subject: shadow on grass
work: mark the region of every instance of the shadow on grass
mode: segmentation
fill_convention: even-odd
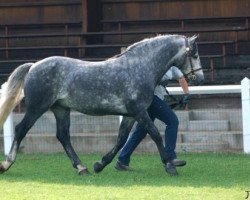
[[[191,187],[205,187],[203,186],[228,188],[238,186],[250,189],[249,177],[250,171],[250,156],[248,155],[227,153],[221,154],[214,154],[181,154],[180,157],[187,160],[187,166],[180,168],[178,168],[179,176],[173,177],[170,176],[166,173],[158,155],[133,155],[131,165],[135,170],[131,172],[120,172],[114,169],[114,167],[116,160],[106,167],[102,173],[95,174],[93,170],[93,163],[102,157],[99,155],[82,155],[80,156],[82,160],[88,167],[92,174],[91,175],[79,176],[76,171],[72,167],[66,155],[67,154],[33,154],[27,155],[23,154],[19,154],[16,162],[9,171],[1,175],[0,176],[0,184],[2,180],[9,182],[36,182],[57,184],[87,186],[85,185],[104,186],[111,186],[124,187],[137,185],[144,186],[166,186]],[[4,158],[1,155],[1,160]]]

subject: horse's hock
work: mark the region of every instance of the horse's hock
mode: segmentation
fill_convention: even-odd
[[[240,109],[217,109],[213,110],[195,109],[196,110],[184,111],[176,111],[180,122],[177,143],[177,152],[214,152],[242,150],[243,146],[242,137],[242,118]],[[72,112],[71,117],[71,127],[70,127],[72,143],[77,152],[86,153],[103,153],[108,151],[116,142],[119,125],[119,116],[106,116],[100,117],[84,115],[76,112]],[[61,145],[56,138],[56,128],[54,115],[47,111],[36,123],[29,132],[23,141],[21,146],[21,150],[27,153],[40,152],[62,152],[64,151]],[[135,151],[140,152],[157,153],[157,147],[148,135]],[[165,126],[160,121],[156,121],[156,124],[164,138]],[[14,123],[17,124],[22,118],[23,114],[14,114]],[[0,148],[3,152],[3,138],[1,133],[0,138]]]

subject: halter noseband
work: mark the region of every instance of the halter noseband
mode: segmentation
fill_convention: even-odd
[[[189,60],[190,66],[191,68],[190,73],[189,71],[186,75],[185,73],[184,76],[193,81],[196,80],[197,76],[196,78],[195,72],[201,70],[202,70],[202,68],[194,69],[191,59],[197,51],[197,47],[196,46],[194,47],[189,46],[188,40],[185,36],[186,55]],[[184,61],[185,63],[186,58]],[[192,74],[191,75],[191,76],[188,75]]]

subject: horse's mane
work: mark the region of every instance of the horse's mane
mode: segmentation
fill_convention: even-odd
[[[167,34],[169,35],[158,35],[155,37],[146,38],[129,46],[121,53],[114,56],[108,59],[114,59],[120,57],[125,54],[127,54],[127,53],[132,51],[136,48],[144,46],[152,41],[162,41],[160,40],[175,36],[181,36],[179,35],[173,35]]]

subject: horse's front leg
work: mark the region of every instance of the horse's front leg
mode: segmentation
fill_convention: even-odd
[[[155,143],[156,143],[158,150],[159,151],[162,162],[164,165],[165,167],[167,160],[167,154],[164,147],[162,137],[161,137],[159,132],[156,126],[155,126],[153,122],[149,116],[147,111],[145,110],[138,114],[136,120],[137,118],[138,123],[142,123],[150,136]]]
[[[127,140],[129,134],[135,122],[135,119],[133,118],[127,117],[123,117],[119,130],[119,132],[116,144],[115,145],[111,150],[111,151],[106,154],[102,159],[101,161],[95,163],[94,166],[94,171],[97,173],[102,171],[113,159],[119,150],[123,147]]]

